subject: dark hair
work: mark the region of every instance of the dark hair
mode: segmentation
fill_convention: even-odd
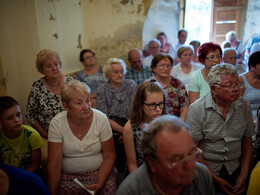
[[[198,58],[201,63],[205,63],[204,62],[206,58],[206,55],[210,52],[215,52],[213,51],[219,50],[221,56],[222,58],[222,50],[220,46],[219,45],[212,42],[207,42],[209,43],[205,43],[201,45],[199,49],[198,54],[199,55]]]
[[[180,29],[178,32],[178,36],[180,36],[181,32],[187,32],[187,33],[189,32],[185,29]]]
[[[83,62],[84,60],[83,55],[84,57],[84,54],[88,52],[92,53],[95,58],[95,54],[92,50],[88,49],[83,49],[80,53],[80,62]]]
[[[163,32],[159,32],[157,35],[157,40],[159,36],[166,36],[167,38],[167,35]]]
[[[155,68],[157,66],[158,62],[162,60],[163,59],[168,58],[170,61],[172,66],[173,64],[173,59],[170,55],[160,53],[156,54],[153,58],[153,59],[151,63],[151,68],[153,73],[154,73],[153,68]]]
[[[249,65],[249,70],[251,70],[251,67],[256,67],[256,65],[260,63],[260,51],[258,51],[253,53],[249,56],[248,67]]]
[[[0,115],[1,117],[3,113],[10,108],[17,105],[19,106],[19,103],[13,98],[9,96],[1,96],[0,99]]]
[[[133,101],[129,118],[132,124],[136,126],[139,126],[144,119],[145,116],[144,115],[143,109],[141,109],[144,103],[147,98],[147,92],[150,93],[160,93],[160,91],[163,95],[163,101],[166,102],[166,97],[163,89],[159,83],[154,79],[150,79],[143,82],[138,88]],[[167,113],[167,108],[166,103],[163,109],[162,114],[162,115]]]
[[[193,40],[188,44],[194,46],[195,44],[199,44],[199,47],[201,45],[200,41],[196,40]]]

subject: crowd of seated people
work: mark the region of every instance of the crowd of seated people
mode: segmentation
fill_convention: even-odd
[[[218,193],[231,194],[242,194],[247,192],[258,194],[256,180],[260,175],[259,171],[260,149],[259,111],[260,103],[260,51],[257,51],[257,45],[250,47],[251,51],[247,64],[249,70],[245,72],[244,47],[234,31],[227,32],[225,48],[221,48],[218,44],[211,42],[201,44],[198,40],[191,41],[189,45],[185,44],[188,33],[184,28],[178,31],[178,43],[174,45],[168,42],[166,33],[160,32],[148,44],[150,55],[144,58],[141,49],[130,47],[127,55],[130,65],[128,69],[123,59],[111,58],[102,66],[96,65],[96,55],[92,49],[83,49],[78,56],[85,69],[76,73],[76,77],[66,76],[61,73],[61,59],[55,51],[45,48],[37,54],[36,67],[43,77],[33,83],[28,98],[26,117],[32,127],[22,124],[21,110],[17,101],[9,96],[0,97],[0,193],[5,194],[11,193],[13,189],[13,182],[26,178],[23,186],[34,185],[27,194],[38,193],[36,189],[41,189],[41,194],[84,194],[86,190],[94,194],[188,194],[195,192],[210,194]],[[85,188],[76,183],[76,178]],[[32,183],[27,182],[30,178],[34,178]],[[250,171],[255,167],[252,176]],[[27,175],[25,171],[32,172]],[[17,175],[12,174],[17,170]]]

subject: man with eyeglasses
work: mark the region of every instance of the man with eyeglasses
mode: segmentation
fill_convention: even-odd
[[[210,195],[215,194],[214,186],[209,172],[207,168],[201,164],[196,162],[200,158],[201,150],[197,148],[197,147],[193,141],[188,126],[177,117],[172,115],[163,115],[153,120],[145,129],[141,137],[140,143],[141,149],[144,155],[145,163],[128,176],[121,184],[116,192],[119,195],[131,195],[135,194],[150,195],[156,195],[154,194],[162,195],[166,194],[175,195],[205,194]]]
[[[207,77],[211,92],[190,105],[188,113],[187,122],[191,127],[193,139],[196,143],[203,151],[202,158],[199,160],[208,167],[211,173],[217,192],[228,194],[242,194],[245,190],[247,186],[247,181],[249,174],[249,168],[252,156],[252,137],[254,134],[254,127],[250,103],[242,97],[240,95],[240,89],[242,85],[239,81],[237,71],[234,65],[223,63],[225,64],[219,64],[211,68]]]

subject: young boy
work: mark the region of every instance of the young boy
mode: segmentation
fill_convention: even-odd
[[[41,137],[36,130],[28,126],[22,124],[22,116],[20,107],[17,101],[11,97],[7,96],[2,96],[0,99],[0,163],[9,165],[25,169],[31,172],[36,172],[40,168],[41,158],[41,148],[44,143]]]

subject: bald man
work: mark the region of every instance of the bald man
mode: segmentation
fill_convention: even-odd
[[[143,58],[141,50],[137,49],[131,49],[128,53],[128,60],[131,66],[130,70],[129,68],[126,75],[125,76],[126,79],[130,79],[134,80],[137,84],[138,85],[142,83],[143,81],[152,76],[153,76],[153,74],[150,67],[143,66],[142,59]]]
[[[244,64],[236,64],[237,53],[235,49],[231,48],[225,48],[223,52],[223,63],[228,63],[233,65],[237,67],[236,68],[239,74],[243,73],[244,72],[245,72],[243,65]]]

